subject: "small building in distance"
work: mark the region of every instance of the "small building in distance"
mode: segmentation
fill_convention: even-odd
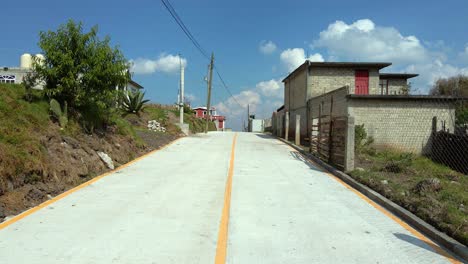
[[[42,63],[45,59],[44,55],[40,54],[32,55],[28,53],[20,55],[20,63],[19,67],[10,67],[6,66],[0,67],[0,83],[12,83],[21,84],[25,82],[27,75],[33,73],[32,67],[34,59],[39,63]],[[143,88],[144,87],[133,80],[131,80],[123,87],[116,87],[116,89],[135,92]],[[33,88],[41,90],[45,87],[45,81],[38,81]]]
[[[20,56],[20,67],[8,67],[6,66],[0,67],[0,83],[14,83],[19,84],[24,83],[28,74],[32,73],[32,66],[33,60],[37,60],[40,64],[44,59],[44,55],[40,54],[33,55],[26,53]],[[33,88],[38,89],[43,89],[44,85],[44,82],[40,82]]]
[[[216,109],[213,107],[210,108],[210,113],[209,113],[211,121],[213,121],[215,124],[218,131],[225,131],[226,117],[221,115],[217,115]],[[199,106],[199,107],[191,108],[194,112],[195,117],[200,118],[206,118],[207,112],[207,108],[205,107]]]

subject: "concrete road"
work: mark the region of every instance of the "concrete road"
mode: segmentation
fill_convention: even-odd
[[[226,263],[449,263],[449,259],[441,255],[415,235],[329,175],[307,161],[290,147],[279,141],[260,134],[238,133],[234,159],[231,155],[234,133],[211,133],[182,139],[171,145],[103,178],[75,191],[40,209],[27,212],[22,219],[17,218],[0,227],[0,263],[164,263],[213,263],[223,251],[222,240],[226,241]],[[226,183],[231,176],[232,186]]]

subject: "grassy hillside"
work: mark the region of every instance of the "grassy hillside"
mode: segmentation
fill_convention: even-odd
[[[168,143],[181,135],[178,127],[173,124],[176,118],[172,107],[157,105],[149,105],[140,116],[132,115],[124,115],[118,109],[111,115],[107,127],[96,129],[92,132],[85,130],[75,117],[70,116],[67,126],[62,129],[50,111],[49,100],[45,98],[41,91],[33,91],[33,94],[27,93],[23,85],[7,84],[0,84],[0,222],[5,216],[16,214],[47,199],[49,195],[54,196],[108,170],[98,155],[98,150],[106,153],[112,158],[115,168],[145,153]],[[147,124],[148,120],[158,120],[166,128],[166,132],[148,131]]]
[[[25,170],[36,171],[42,170],[42,165],[46,158],[47,151],[41,143],[42,136],[47,134],[49,127],[49,106],[46,101],[40,100],[30,103],[23,99],[26,93],[22,86],[10,84],[0,84],[0,183],[0,195],[4,193],[10,183],[15,182],[15,178]]]

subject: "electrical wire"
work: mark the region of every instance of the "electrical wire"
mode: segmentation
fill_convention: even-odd
[[[179,26],[184,32],[185,34],[190,40],[193,44],[200,52],[205,58],[209,59],[209,57],[207,53],[191,33],[179,16],[176,11],[168,0],[161,0],[161,1],[166,8]]]
[[[174,8],[169,1],[170,0],[161,0],[161,1],[170,14],[192,43],[199,51],[205,58],[210,59],[210,58],[207,53],[202,47],[196,39],[191,33]],[[221,81],[224,87],[228,93],[241,108],[245,108],[245,106],[242,106],[233,95],[229,89],[216,66],[213,67],[217,75]]]

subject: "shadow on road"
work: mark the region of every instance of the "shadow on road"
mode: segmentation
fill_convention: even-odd
[[[304,162],[305,164],[309,166],[310,169],[320,172],[324,172],[324,170],[319,167],[312,162],[308,159],[305,157],[300,153],[296,151],[290,151],[290,155],[297,160]]]
[[[436,251],[429,245],[425,242],[424,241],[412,236],[406,234],[398,233],[394,233],[394,236],[398,238],[399,239],[414,245],[436,254],[443,256]]]
[[[300,152],[296,151],[290,151],[290,155],[297,160],[302,162],[306,164],[311,169],[319,172],[323,172],[326,171],[322,169],[307,158],[303,156]],[[258,133],[255,133],[255,135],[261,138],[274,140],[278,142],[279,142],[280,145],[287,145],[287,144],[282,142],[277,139],[277,137],[271,135]]]
[[[255,133],[256,136],[267,139],[274,139],[276,138],[270,135],[266,134]]]

